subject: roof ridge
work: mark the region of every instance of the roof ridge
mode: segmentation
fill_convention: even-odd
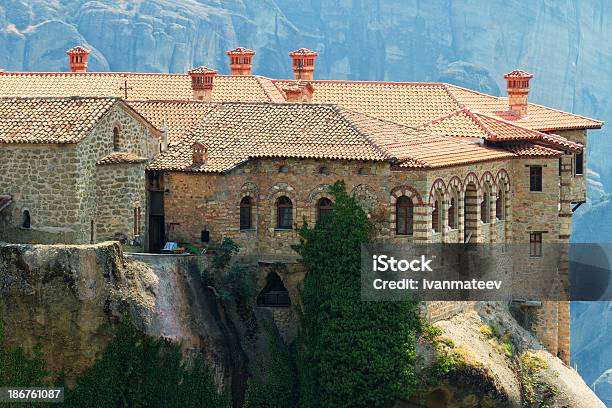
[[[385,147],[380,145],[372,140],[370,136],[361,131],[358,127],[351,119],[347,117],[344,111],[348,111],[358,116],[363,116],[373,120],[394,125],[402,128],[414,130],[418,131],[422,131],[422,130],[395,123],[395,122],[390,121],[379,118],[343,107],[335,106],[338,112],[344,120],[348,121],[355,129],[359,131],[362,135],[368,142],[373,144],[376,148],[390,158],[394,158],[394,159],[399,161],[412,160],[424,166],[429,166],[429,164],[422,160],[412,157],[400,158],[391,154]],[[393,145],[400,142],[392,143],[389,145]]]

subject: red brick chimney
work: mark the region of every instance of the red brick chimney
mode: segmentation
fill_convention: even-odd
[[[211,97],[213,86],[213,81],[218,71],[202,66],[201,66],[188,71],[189,76],[190,74],[193,93],[193,99],[209,102],[211,101]]]
[[[301,48],[297,50],[290,52],[289,55],[292,59],[292,66],[294,74],[294,78],[297,80],[312,80],[314,76],[315,60],[319,53],[309,50],[305,48]]]
[[[251,75],[252,65],[252,58],[256,53],[255,51],[242,47],[238,47],[231,50],[226,51],[226,53],[230,59],[230,67],[232,74],[238,76]]]
[[[300,80],[296,80],[289,83],[282,88],[285,94],[287,102],[292,103],[310,103],[314,92],[314,88],[310,82]]]
[[[76,46],[66,51],[66,53],[69,57],[69,66],[71,72],[86,72],[88,63],[88,56],[90,53],[90,51],[81,46]]]
[[[520,117],[527,115],[528,105],[529,82],[534,75],[519,69],[516,69],[503,76],[507,81],[507,87],[509,110]]]
[[[194,142],[192,145],[192,161],[193,165],[201,165],[205,164],[208,158],[208,147],[203,144],[199,142]]]

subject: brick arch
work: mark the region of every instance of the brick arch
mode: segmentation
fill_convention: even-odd
[[[240,198],[247,196],[251,197],[251,199],[255,202],[257,202],[259,189],[255,183],[250,181],[246,181],[241,187],[239,191],[239,194]]]
[[[120,132],[123,131],[123,127],[122,123],[118,120],[114,120],[111,126],[111,129],[118,128],[118,129]]]
[[[481,194],[481,185],[478,176],[473,172],[471,172],[466,175],[463,184],[464,193],[466,189],[468,185],[468,184],[472,183],[474,184],[479,195]]]
[[[487,171],[485,171],[481,177],[481,188],[484,188],[487,183],[490,187],[490,191],[488,191],[492,194],[496,194],[496,183],[494,178],[491,172]]]
[[[330,192],[330,184],[320,184],[311,190],[307,196],[305,202],[308,208],[307,212],[310,216],[310,221],[314,223],[317,218],[317,205],[318,201],[322,198],[328,198],[333,201]]]
[[[438,179],[434,181],[430,190],[429,197],[428,205],[433,208],[433,204],[435,195],[437,192],[441,192],[441,197],[442,201],[442,205],[447,195],[447,188],[444,182],[441,178],[438,178]]]
[[[419,206],[423,205],[423,201],[419,193],[414,187],[406,185],[401,185],[403,186],[398,186],[392,189],[390,193],[391,199],[391,204],[394,205],[399,197],[403,196],[407,196],[412,199],[414,206],[420,205]]]
[[[503,184],[505,193],[509,192],[510,188],[510,178],[508,173],[505,169],[501,168],[497,173],[495,178],[498,188]]]
[[[463,192],[463,184],[461,180],[458,176],[454,176],[448,181],[447,186],[447,191],[450,192],[451,188],[454,187],[459,194]]]
[[[277,200],[279,197],[286,196],[291,200],[293,209],[293,225],[300,222],[298,207],[297,192],[290,184],[284,182],[280,182],[274,184],[269,190],[267,196],[271,217],[271,224],[275,229],[277,226]]]

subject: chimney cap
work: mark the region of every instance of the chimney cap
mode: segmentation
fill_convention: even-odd
[[[196,74],[217,74],[217,71],[211,68],[209,68],[205,66],[200,66],[191,69],[187,71],[189,75]]]
[[[289,52],[289,56],[294,57],[294,56],[299,57],[299,56],[304,57],[308,56],[309,57],[314,57],[318,56],[318,52],[310,50],[306,48],[300,48],[300,49],[293,51]]]
[[[88,55],[90,52],[91,51],[79,45],[76,46],[71,48],[66,51],[66,54],[71,55],[77,54],[81,55]]]
[[[530,73],[520,69],[516,69],[504,75],[504,78],[508,79],[509,78],[515,78],[530,79],[534,76]]]
[[[255,51],[244,47],[236,47],[236,48],[229,50],[225,51],[227,55],[255,55],[256,53]]]

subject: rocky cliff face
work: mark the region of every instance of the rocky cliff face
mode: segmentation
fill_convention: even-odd
[[[8,341],[31,350],[35,344],[40,344],[52,370],[65,370],[69,380],[89,366],[111,337],[114,323],[126,312],[132,316],[133,321],[152,335],[180,340],[186,349],[201,349],[216,369],[219,382],[230,387],[236,408],[242,406],[246,380],[255,370],[254,365],[271,350],[266,350],[267,338],[262,334],[263,320],[273,322],[269,311],[259,309],[255,311],[255,324],[245,325],[236,311],[219,301],[213,290],[205,285],[201,278],[202,260],[194,257],[162,256],[123,256],[118,243],[104,243],[90,246],[0,244],[0,318],[4,323]],[[547,353],[536,339],[520,327],[505,308],[496,303],[484,303],[475,309],[436,324],[442,329],[446,345],[450,343],[462,362],[460,371],[427,393],[426,398],[446,406],[489,406],[518,408],[528,401],[545,402],[551,407],[595,408],[603,406],[575,372],[564,366],[560,360]],[[522,370],[517,353],[537,354],[538,370],[526,377]],[[513,344],[510,355],[499,347],[502,340],[483,333],[481,326],[490,323],[499,326],[504,340]],[[427,350],[421,350],[424,361],[428,361]],[[407,400],[402,406],[415,406]]]

